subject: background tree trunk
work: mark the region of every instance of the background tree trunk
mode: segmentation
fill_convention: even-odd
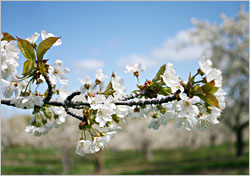
[[[217,136],[216,134],[211,134],[209,138],[210,139],[209,142],[211,148],[215,147],[215,144]]]
[[[100,151],[96,153],[95,154],[95,169],[97,174],[101,174],[103,171],[104,160],[103,159],[103,153],[104,152]]]
[[[61,158],[63,168],[62,175],[68,175],[70,170],[72,169],[73,164],[72,151],[70,150],[71,151],[67,150],[63,150],[61,153],[62,160]]]
[[[153,160],[153,156],[152,153],[151,149],[150,145],[151,147],[151,142],[149,140],[145,139],[142,144],[141,148],[143,153],[145,157],[148,162]]]
[[[237,149],[236,156],[239,157],[243,154],[244,145],[243,140],[243,128],[239,128],[237,129],[235,135],[236,133],[236,141],[237,141],[236,145]]]

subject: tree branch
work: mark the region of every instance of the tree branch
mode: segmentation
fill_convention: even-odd
[[[84,117],[75,114],[69,110],[69,108],[78,109],[83,109],[85,105],[86,106],[90,106],[90,103],[87,101],[72,101],[72,99],[76,96],[80,95],[81,93],[80,91],[76,91],[67,96],[67,98],[62,102],[55,100],[51,100],[53,94],[52,85],[49,79],[48,75],[43,75],[45,79],[48,86],[48,93],[44,99],[43,100],[44,104],[48,105],[57,106],[61,106],[65,108],[66,113],[82,121],[84,120]],[[141,95],[141,93],[139,92],[133,93],[122,98],[117,101],[114,102],[115,105],[124,105],[131,106],[138,105],[143,106],[141,105],[157,104],[168,103],[169,102],[177,99],[176,94],[180,93],[179,92],[178,90],[175,94],[169,96],[165,96],[161,98],[143,99],[134,99],[137,97]],[[11,99],[1,99],[1,104],[2,104],[15,107],[15,104],[11,104]]]
[[[48,86],[48,93],[44,99],[43,100],[44,104],[48,103],[51,99],[53,94],[51,81],[49,79],[48,75],[43,75],[43,76],[45,79]]]
[[[240,127],[242,129],[243,129],[249,125],[249,120],[247,120],[247,121],[241,124]]]

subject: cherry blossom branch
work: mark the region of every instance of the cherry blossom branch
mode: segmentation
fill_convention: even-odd
[[[48,86],[48,93],[44,99],[43,100],[43,101],[45,104],[49,102],[51,100],[53,93],[52,88],[52,84],[48,76],[49,75],[43,75],[43,76],[45,79]]]
[[[85,106],[90,106],[89,102],[85,101],[72,101],[72,100],[75,96],[80,95],[80,91],[76,91],[72,93],[62,102],[54,100],[49,101],[44,104],[56,106],[61,106],[65,109],[66,113],[82,121],[84,120],[84,117],[77,115],[70,111],[69,108],[80,109],[81,109]],[[176,94],[180,92],[177,91],[176,93],[170,96],[165,96],[161,98],[143,99],[137,99],[123,100],[115,101],[114,104],[119,105],[124,105],[131,106],[138,105],[142,106],[143,105],[154,104],[158,104],[167,103],[177,99]],[[1,104],[7,105],[16,107],[15,106],[14,104],[11,104],[11,100],[9,99],[1,99]],[[135,95],[129,95],[126,97],[131,97]]]
[[[139,92],[134,92],[136,93],[132,93],[122,98],[121,101],[124,101],[135,98],[141,95],[141,93]]]
[[[143,105],[154,104],[158,104],[167,103],[171,101],[176,100],[176,94],[179,92],[176,92],[176,93],[170,96],[165,96],[161,98],[143,99],[132,99],[123,101],[119,100],[120,101],[114,101],[114,104],[117,105],[124,105],[131,106],[138,105],[142,106]],[[81,106],[90,106],[89,102],[85,101],[72,101],[67,100],[68,96],[64,102],[53,100],[52,100],[46,103],[47,105],[60,106],[70,108],[81,109],[80,105]],[[11,99],[1,99],[1,104],[2,104],[15,107],[15,105],[10,103],[11,101]]]
[[[62,102],[55,100],[51,100],[53,94],[53,90],[51,82],[48,76],[49,75],[43,75],[45,79],[48,86],[48,93],[44,99],[43,100],[44,104],[56,106],[61,106],[65,109],[66,113],[82,121],[84,120],[84,117],[75,114],[69,110],[69,108],[78,109],[83,109],[85,105],[86,106],[90,106],[90,103],[87,101],[72,101],[72,99],[76,96],[80,95],[82,93],[79,91],[75,91],[68,95],[66,99]],[[114,104],[119,105],[124,105],[131,106],[138,105],[143,106],[141,105],[156,104],[160,104],[169,102],[174,100],[177,99],[176,94],[180,92],[178,90],[176,93],[171,96],[167,96],[157,99],[159,98],[145,99],[134,99],[137,97],[141,95],[141,93],[140,92],[136,92],[128,95],[114,102]],[[1,99],[1,104],[4,104],[10,106],[14,106],[15,108],[15,104],[11,104],[11,99]]]

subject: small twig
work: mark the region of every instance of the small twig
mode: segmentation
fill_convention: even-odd
[[[64,102],[64,105],[63,106],[67,114],[68,114],[82,121],[84,120],[84,117],[82,117],[73,113],[69,110],[69,106],[68,106],[70,102],[66,99]]]

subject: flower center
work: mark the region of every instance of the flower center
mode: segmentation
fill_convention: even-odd
[[[54,69],[54,73],[55,75],[60,73],[59,72],[57,69],[56,69]]]
[[[185,106],[189,106],[191,104],[187,101],[185,101],[184,104]]]

